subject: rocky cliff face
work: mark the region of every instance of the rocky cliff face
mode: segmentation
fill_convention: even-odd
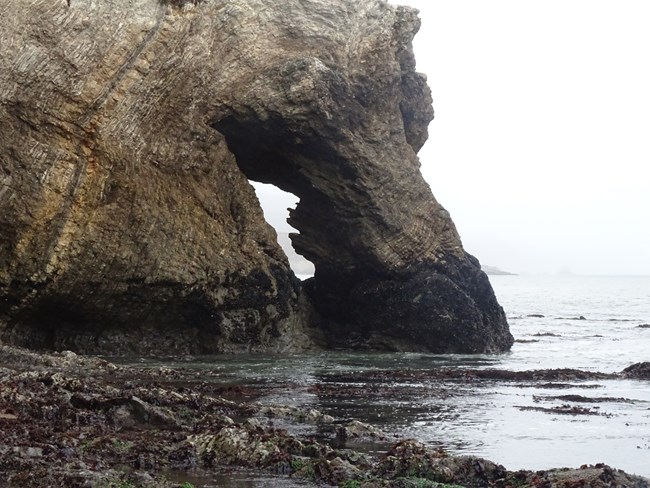
[[[311,346],[315,326],[331,344],[440,351],[498,351],[512,344],[504,314],[476,260],[465,253],[450,217],[435,200],[420,174],[416,153],[426,139],[426,127],[433,115],[426,81],[416,72],[410,44],[419,24],[414,10],[389,6],[381,0],[206,0],[199,2],[144,0],[21,0],[0,6],[0,320],[3,340],[35,347],[68,348],[85,351],[213,352],[228,350],[296,350]],[[316,264],[315,278],[302,290],[263,216],[248,179],[272,183],[301,197],[290,221],[300,233],[292,237],[295,249]]]

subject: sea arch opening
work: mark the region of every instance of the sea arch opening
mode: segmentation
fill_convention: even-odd
[[[291,241],[290,234],[298,231],[288,223],[290,210],[295,208],[300,199],[294,194],[282,190],[275,185],[251,181],[265,216],[265,220],[276,230],[278,242],[287,256],[292,270],[297,277],[303,280],[308,278],[314,275],[314,264],[296,252]]]

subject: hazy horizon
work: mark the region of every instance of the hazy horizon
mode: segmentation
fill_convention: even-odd
[[[423,174],[437,200],[450,212],[462,238],[464,247],[484,264],[520,274],[554,274],[564,271],[582,275],[650,275],[650,227],[645,223],[650,209],[650,197],[644,164],[650,163],[650,145],[646,142],[650,129],[650,66],[645,62],[650,35],[644,21],[650,17],[650,5],[638,0],[621,3],[582,0],[533,3],[514,0],[443,2],[420,0],[389,1],[419,7],[422,27],[414,42],[418,70],[428,75],[436,116],[429,129],[429,140],[419,154]],[[256,185],[268,219],[279,231],[288,231],[285,209],[293,200]]]

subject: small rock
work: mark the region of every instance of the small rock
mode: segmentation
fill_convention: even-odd
[[[362,438],[387,439],[384,433],[372,426],[356,420],[354,420],[342,426],[337,432],[337,436],[345,439],[356,438]]]
[[[363,473],[355,466],[349,462],[338,457],[336,457],[330,461],[326,460],[322,460],[316,463],[314,470],[323,478],[337,483],[341,483],[346,480],[362,479]]]
[[[624,369],[621,373],[624,378],[635,379],[650,379],[650,362],[641,362],[632,365]]]
[[[147,472],[145,471],[136,471],[133,475],[134,478],[137,483],[137,486],[145,486],[150,485],[154,482],[154,478]]]
[[[34,447],[28,447],[25,452],[26,456],[28,457],[35,458],[39,458],[43,456],[43,452],[42,448]]]
[[[244,426],[249,429],[257,429],[262,427],[261,422],[257,419],[253,418],[249,418],[244,422]]]
[[[258,411],[259,414],[270,418],[282,418],[311,423],[330,423],[334,421],[333,417],[314,409],[304,409],[296,407],[280,406],[263,406]]]

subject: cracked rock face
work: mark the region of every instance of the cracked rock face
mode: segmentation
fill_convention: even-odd
[[[421,176],[416,154],[426,139],[426,128],[433,115],[425,79],[416,72],[410,43],[419,26],[415,11],[374,0],[205,0],[201,2],[54,0],[50,2],[17,1],[0,7],[0,331],[3,340],[35,347],[67,348],[91,352],[153,352],[284,351],[310,347],[309,328],[318,325],[331,345],[413,350],[478,352],[506,350],[512,343],[505,316],[476,260],[465,252],[449,215],[436,201]],[[304,287],[295,279],[247,179],[271,183],[301,198],[289,221],[300,232],[292,237],[295,249],[315,264],[316,276]]]

